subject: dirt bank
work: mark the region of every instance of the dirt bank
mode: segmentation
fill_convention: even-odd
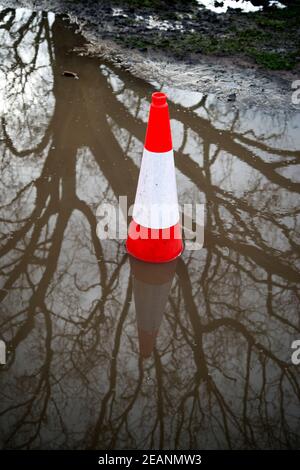
[[[0,0],[0,5],[6,7],[23,7],[32,9],[53,11],[54,13],[67,14],[73,22],[77,23],[81,32],[88,42],[83,53],[101,56],[128,70],[135,75],[161,85],[166,84],[190,90],[217,95],[218,99],[233,102],[233,106],[257,105],[285,110],[296,110],[299,106],[292,103],[292,82],[300,78],[299,57],[299,27],[297,21],[283,13],[280,20],[277,13],[244,14],[236,11],[220,15],[195,6],[192,2],[187,2],[175,11],[163,7],[158,11],[155,5],[150,8],[146,2],[130,2],[146,4],[139,7],[122,2],[49,0],[45,1]]]

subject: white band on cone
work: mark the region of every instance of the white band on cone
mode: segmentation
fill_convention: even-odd
[[[171,227],[177,224],[179,220],[179,216],[174,161],[173,150],[161,153],[151,152],[144,148],[138,184],[133,213],[133,218],[136,223],[144,227],[156,229],[162,229]]]

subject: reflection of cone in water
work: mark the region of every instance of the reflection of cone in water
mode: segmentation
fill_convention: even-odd
[[[130,257],[131,269],[133,276],[133,284],[134,296],[137,320],[140,354],[142,358],[148,358],[152,353],[158,332],[160,326],[175,272],[177,259],[169,263],[159,264],[154,264],[144,263],[134,258]]]
[[[183,247],[179,217],[176,182],[169,113],[165,93],[155,92],[152,96],[149,118],[141,167],[133,212],[133,218],[128,230],[128,238],[126,243],[127,251],[133,256],[141,260],[154,263],[160,263],[173,260],[181,254]]]

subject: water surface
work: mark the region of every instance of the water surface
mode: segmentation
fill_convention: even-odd
[[[299,305],[299,231],[300,151],[299,113],[287,114],[250,108],[246,110],[211,97],[157,85],[169,94],[180,202],[201,202],[206,204],[205,245],[201,251],[186,251],[176,264],[154,267],[129,260],[122,241],[100,241],[96,234],[96,209],[102,201],[115,203],[120,195],[127,195],[132,203],[135,193],[149,105],[154,86],[108,64],[69,51],[82,43],[82,38],[60,18],[48,13],[2,9],[0,13],[0,143],[1,299],[0,334],[8,346],[8,362],[0,370],[0,436],[2,448],[169,448],[299,448],[299,408],[300,386],[299,366],[291,364],[291,342],[300,338]],[[62,75],[64,69],[78,73],[79,81]]]

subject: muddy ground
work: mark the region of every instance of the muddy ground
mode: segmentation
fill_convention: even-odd
[[[290,111],[300,106],[292,103],[292,83],[300,77],[299,58],[300,45],[299,36],[299,1],[293,2],[291,9],[273,9],[262,12],[247,14],[237,11],[232,11],[219,15],[205,9],[200,9],[191,2],[179,2],[176,11],[163,2],[153,2],[151,7],[147,1],[125,2],[116,1],[104,2],[55,0],[43,1],[1,0],[0,5],[8,7],[23,7],[40,10],[46,10],[68,15],[72,22],[77,23],[87,42],[82,52],[103,57],[137,76],[148,80],[159,87],[166,85],[216,95],[221,101],[232,101],[233,106],[243,106],[258,105]]]

